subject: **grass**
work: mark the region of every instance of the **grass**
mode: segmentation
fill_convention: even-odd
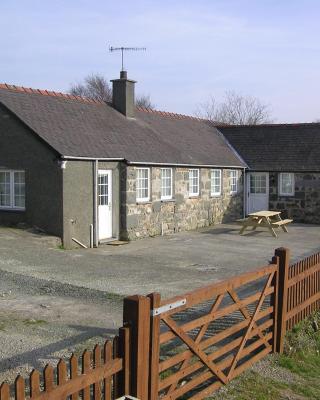
[[[32,319],[27,319],[23,321],[24,325],[31,326],[36,325],[40,325],[47,324],[47,321],[39,319],[40,320]]]
[[[210,399],[221,400],[251,400],[255,399],[260,400],[304,400],[308,399],[316,400],[320,400],[320,311],[311,318],[307,319],[296,326],[292,331],[287,334],[284,353],[280,355],[274,354],[264,360],[261,364],[254,367],[211,396]]]

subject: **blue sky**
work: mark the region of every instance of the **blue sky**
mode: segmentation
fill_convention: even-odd
[[[195,111],[197,104],[205,101],[211,95],[220,100],[226,90],[234,90],[242,94],[255,96],[270,105],[275,122],[307,122],[320,118],[320,22],[320,2],[315,0],[199,0],[123,1],[81,0],[0,0],[0,46],[1,50],[0,69],[0,82],[4,82],[32,87],[66,91],[72,82],[80,81],[86,75],[97,72],[103,74],[109,79],[118,78],[120,67],[120,54],[108,53],[108,46],[146,46],[147,52],[127,54],[125,64],[130,78],[138,80],[136,92],[150,94],[158,109],[191,114]]]

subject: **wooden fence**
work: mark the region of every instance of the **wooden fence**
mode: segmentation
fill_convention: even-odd
[[[288,249],[281,248],[276,250],[271,264],[225,281],[210,285],[168,300],[161,300],[160,294],[154,293],[147,296],[131,296],[124,300],[123,320],[125,325],[119,329],[119,335],[111,342],[107,341],[103,349],[97,345],[92,353],[85,350],[80,361],[74,354],[67,364],[61,359],[55,369],[46,365],[42,379],[38,371],[32,371],[28,386],[22,376],[17,377],[14,388],[5,383],[0,388],[0,400],[9,400],[11,395],[17,400],[76,400],[80,398],[87,400],[113,400],[125,394],[144,400],[173,400],[183,398],[195,400],[205,398],[271,352],[282,352],[285,332],[316,310],[320,309],[320,252],[291,265],[289,263],[290,255]]]
[[[12,398],[16,400],[23,400],[27,399],[38,400],[78,400],[80,395],[83,400],[113,400],[129,392],[129,328],[120,328],[119,333],[112,341],[107,341],[103,347],[96,345],[92,353],[86,349],[79,360],[76,355],[72,355],[68,363],[61,359],[58,363],[56,369],[49,365],[44,368],[42,376],[37,370],[33,370],[30,376],[27,386],[25,380],[22,376],[17,376],[13,389],[7,383],[3,383],[0,388],[0,400],[8,400]]]

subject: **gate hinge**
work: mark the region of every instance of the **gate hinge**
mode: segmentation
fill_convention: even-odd
[[[182,299],[173,303],[167,304],[163,306],[151,310],[151,316],[157,316],[161,314],[170,310],[172,310],[181,306],[185,305],[187,301],[186,299]]]

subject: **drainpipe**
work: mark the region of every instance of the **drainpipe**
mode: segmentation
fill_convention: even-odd
[[[98,247],[98,201],[97,203],[98,197],[98,189],[97,185],[98,179],[98,160],[94,160],[94,168],[93,189],[94,193],[93,210],[93,245],[94,247]]]
[[[243,218],[247,217],[246,216],[247,196],[247,177],[245,171],[246,173],[246,168],[244,168],[243,171]]]

